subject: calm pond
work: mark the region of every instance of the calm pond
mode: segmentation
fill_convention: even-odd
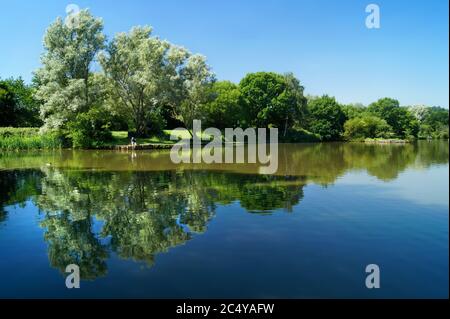
[[[19,152],[0,154],[0,297],[141,297],[150,298],[205,297],[306,298],[361,297],[448,297],[449,281],[449,145],[447,141],[401,145],[330,144],[280,145],[278,172],[274,175],[259,175],[255,164],[193,165],[173,165],[167,151],[138,151],[134,152],[86,151]],[[72,262],[81,266],[81,289],[66,289],[64,268]],[[367,289],[365,267],[370,264],[378,264],[381,276],[381,289]]]

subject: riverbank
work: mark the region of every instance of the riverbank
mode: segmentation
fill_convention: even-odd
[[[405,144],[413,142],[411,141],[413,140],[403,139],[374,139],[368,138],[363,140],[364,143],[375,144]]]
[[[123,151],[136,150],[141,150],[162,149],[168,149],[172,148],[173,144],[161,144],[151,143],[148,143],[144,144],[138,144],[134,146],[132,145],[124,145],[106,146],[100,149],[111,150]]]
[[[4,151],[25,150],[37,150],[70,148],[65,146],[63,140],[56,134],[39,134],[39,128],[14,128],[4,127],[0,129],[0,150]],[[169,149],[177,142],[169,138],[174,130],[164,130],[161,134],[143,138],[136,138],[137,145],[133,148],[130,144],[130,139],[127,131],[113,131],[111,140],[100,144],[92,149],[115,150],[121,151],[136,150]],[[340,142],[375,144],[407,144],[413,142],[413,140],[403,139],[397,139],[367,138],[365,139],[358,139]],[[323,143],[306,131],[297,131],[297,138],[284,140],[281,136],[280,143]],[[176,132],[180,139],[191,139],[190,133],[189,132]],[[202,139],[208,140],[208,136],[202,135]]]
[[[63,147],[62,140],[55,134],[50,133],[46,134],[40,134],[38,128],[20,128],[0,127],[0,150],[11,150],[44,149],[58,149]]]
[[[0,150],[12,151],[17,150],[28,150],[72,148],[65,143],[61,137],[56,134],[39,134],[39,128],[20,128],[4,127],[0,129]],[[156,149],[168,149],[178,141],[169,139],[173,133],[181,139],[191,139],[191,135],[187,130],[174,132],[174,130],[164,130],[159,134],[143,138],[137,136],[135,150]],[[127,131],[112,131],[110,140],[99,143],[95,146],[87,149],[124,150],[128,150],[133,149],[130,143],[130,137]],[[282,142],[291,143],[309,143],[320,142],[320,139],[315,135],[305,130],[300,129],[291,131],[286,137],[280,137]],[[202,133],[196,135],[202,139],[203,143],[207,143],[212,137]]]

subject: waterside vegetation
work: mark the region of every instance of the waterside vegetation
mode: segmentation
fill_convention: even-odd
[[[27,85],[21,78],[0,80],[0,150],[60,148],[107,148],[129,144],[130,137],[136,137],[138,144],[168,145],[174,142],[169,139],[172,128],[185,127],[191,135],[193,119],[202,120],[206,127],[227,128],[278,128],[280,142],[371,141],[409,141],[417,139],[448,139],[448,110],[440,107],[403,106],[393,98],[382,98],[367,106],[356,104],[343,105],[331,96],[306,96],[301,82],[292,73],[258,72],[248,74],[238,83],[217,80],[205,57],[154,36],[151,27],[135,27],[126,33],[120,33],[108,42],[103,32],[103,22],[85,9],[78,13],[76,24],[67,24],[60,18],[50,25],[44,37],[44,53],[41,59],[41,67],[35,71],[32,83]]]

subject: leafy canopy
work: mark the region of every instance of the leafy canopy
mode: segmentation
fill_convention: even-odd
[[[314,98],[308,101],[309,122],[308,126],[310,131],[320,135],[322,139],[327,141],[340,139],[343,132],[343,127],[346,120],[346,116],[341,107],[334,97],[330,97],[326,95],[318,98]]]

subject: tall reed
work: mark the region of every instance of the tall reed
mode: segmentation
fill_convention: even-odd
[[[62,147],[62,142],[60,137],[55,133],[50,133],[40,134],[39,129],[35,128],[0,128],[0,150],[13,150],[36,149],[53,149]]]

